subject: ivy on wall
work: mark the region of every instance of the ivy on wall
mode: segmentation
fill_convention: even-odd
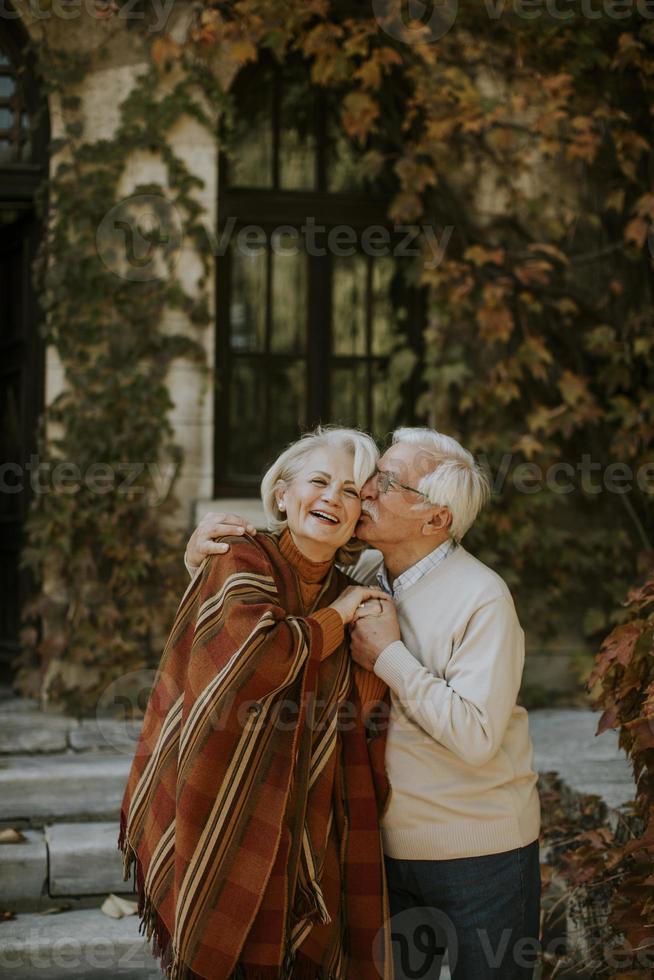
[[[651,131],[653,25],[637,14],[613,20],[610,8],[588,19],[579,11],[563,18],[522,19],[511,6],[444,4],[428,24],[406,24],[400,1],[365,5],[317,0],[299,6],[280,0],[202,4],[184,44],[160,37],[153,47],[154,60],[202,59],[228,91],[241,67],[267,51],[279,59],[303,56],[311,82],[338,94],[343,131],[359,148],[362,171],[388,188],[390,222],[428,226],[445,246],[437,263],[428,247],[413,274],[429,293],[421,410],[428,423],[456,435],[489,462],[498,492],[495,504],[474,532],[474,548],[519,588],[518,601],[532,633],[547,633],[566,616],[596,639],[608,627],[636,569],[637,554],[654,549],[654,474],[648,470],[654,432],[651,249],[654,218]]]
[[[78,93],[91,66],[91,58],[49,49],[46,37],[37,49],[41,73],[50,93],[60,96],[65,123],[64,137],[52,144],[53,174],[47,189],[47,228],[34,275],[46,323],[46,341],[56,352],[64,373],[65,388],[47,408],[48,437],[40,440],[40,490],[33,495],[24,560],[42,586],[28,606],[17,683],[23,690],[81,713],[91,712],[110,681],[156,662],[185,580],[180,557],[183,539],[171,519],[175,509],[174,484],[182,459],[168,416],[172,403],[166,379],[172,363],[181,358],[203,362],[202,328],[210,321],[205,294],[213,263],[204,249],[203,214],[192,192],[202,184],[170,147],[166,137],[174,125],[189,115],[213,133],[216,121],[200,105],[219,105],[215,90],[202,73],[186,74],[164,94],[154,65],[140,75],[121,106],[119,124],[111,139],[87,140]],[[133,187],[124,199],[118,191],[129,160],[140,150],[165,171],[165,186],[152,182]],[[191,295],[174,271],[181,241],[189,242],[201,260],[202,272]],[[192,326],[178,333],[164,324],[172,312]],[[160,240],[170,235],[172,247]]]

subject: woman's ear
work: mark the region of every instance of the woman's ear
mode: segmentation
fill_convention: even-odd
[[[286,509],[285,498],[285,493],[286,487],[283,481],[279,480],[275,487],[275,502],[277,507],[280,512],[284,513]]]

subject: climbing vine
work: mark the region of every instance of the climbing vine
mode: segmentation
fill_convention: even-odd
[[[56,351],[66,381],[62,391],[48,406],[39,455],[40,474],[29,517],[25,560],[41,587],[28,606],[17,683],[23,690],[83,713],[93,709],[109,681],[155,663],[182,588],[181,537],[171,519],[175,508],[174,485],[182,457],[168,417],[172,404],[166,377],[176,359],[203,360],[202,330],[209,318],[206,296],[211,257],[203,253],[202,212],[192,193],[201,183],[167,144],[167,133],[186,114],[213,132],[216,119],[200,106],[217,95],[202,74],[187,75],[162,94],[155,66],[142,73],[122,105],[119,125],[110,139],[87,140],[79,95],[91,58],[51,49],[44,36],[36,52],[50,94],[61,98],[65,134],[51,145],[54,172],[47,189],[47,224],[36,271],[38,294],[45,315],[47,343]],[[174,261],[178,251],[160,247],[159,236],[183,236],[202,258],[202,269],[190,292],[175,274]],[[121,194],[126,165],[139,152],[157,161],[165,174],[165,183],[142,183]],[[136,239],[163,262],[158,269],[139,261],[117,234]],[[171,330],[166,324],[174,311],[186,324],[186,330]],[[155,222],[141,226],[144,211]]]
[[[227,91],[241,68],[267,51],[280,60],[300,55],[313,84],[339,93],[342,129],[359,149],[362,173],[383,181],[391,223],[427,223],[447,245],[439,263],[428,254],[412,273],[429,295],[420,412],[427,421],[458,436],[488,460],[498,492],[496,504],[476,533],[475,549],[519,588],[519,600],[534,632],[583,610],[588,636],[600,637],[635,572],[638,553],[652,551],[654,473],[650,466],[654,413],[652,390],[652,223],[654,219],[650,111],[652,96],[652,24],[637,14],[616,22],[611,16],[522,19],[511,9],[462,4],[450,29],[434,39],[428,26],[402,24],[399,2],[351,14],[355,6],[318,0],[300,5],[274,0],[244,0],[234,3],[206,3],[199,9],[184,44],[160,37],[152,53],[161,62],[190,52],[211,67]]]

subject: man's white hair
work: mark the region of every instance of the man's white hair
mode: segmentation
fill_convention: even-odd
[[[465,449],[453,438],[428,428],[416,427],[403,427],[395,430],[392,437],[393,444],[402,443],[415,445],[425,450],[424,462],[420,460],[419,469],[425,472],[416,487],[427,499],[430,504],[448,508],[452,516],[449,532],[454,540],[459,542],[472,525],[481,509],[490,497],[490,484],[487,474],[476,462],[470,452]]]
[[[269,530],[280,531],[287,526],[286,514],[279,509],[276,492],[281,487],[289,485],[302,468],[308,456],[317,450],[329,447],[346,450],[353,458],[353,479],[358,491],[376,470],[379,454],[378,448],[371,436],[356,429],[339,427],[319,426],[314,431],[307,433],[286,448],[266,472],[261,483],[261,498]],[[355,554],[362,550],[362,545],[354,539],[338,551],[337,560],[345,564],[351,563]]]

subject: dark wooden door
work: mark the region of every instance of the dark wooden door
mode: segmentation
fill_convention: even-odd
[[[20,608],[28,588],[28,575],[18,567],[24,536],[24,524],[32,491],[29,465],[32,456],[36,454],[37,422],[42,403],[43,357],[35,298],[31,279],[38,232],[37,223],[33,210],[11,211],[0,208],[0,363],[0,670],[6,678],[11,661],[19,649]]]

